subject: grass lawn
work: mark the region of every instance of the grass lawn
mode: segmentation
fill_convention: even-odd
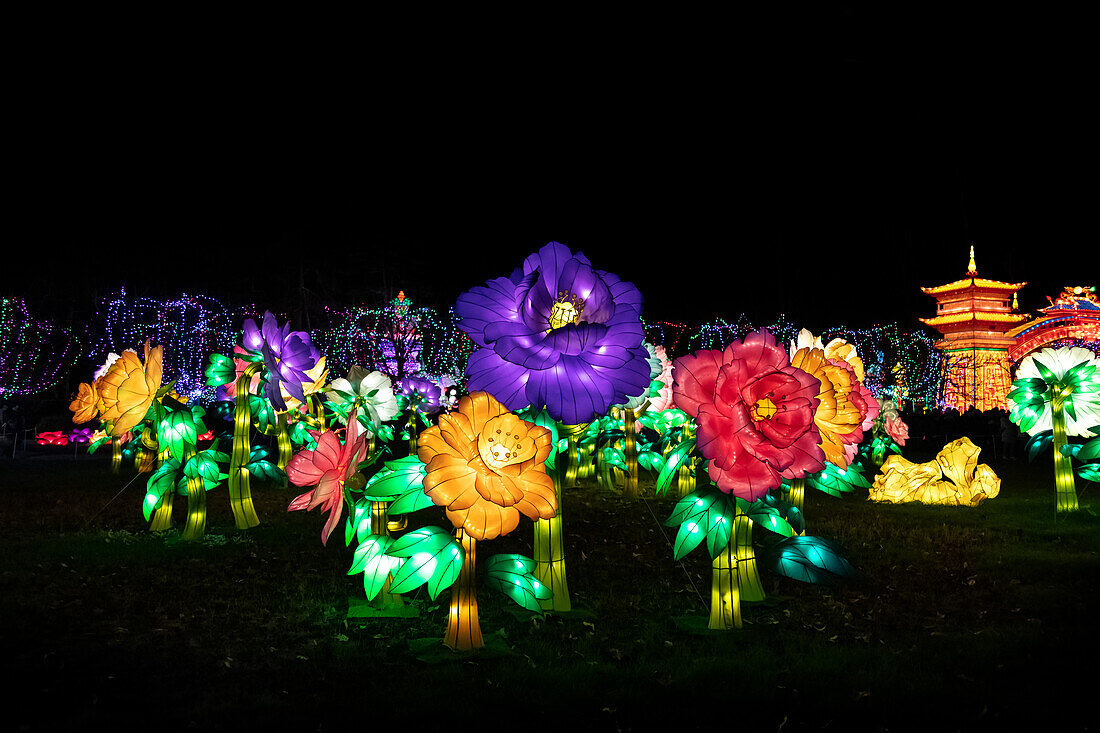
[[[475,656],[455,656],[442,647],[448,592],[431,602],[423,590],[414,597],[418,618],[348,620],[348,604],[363,596],[360,576],[346,576],[351,554],[338,530],[327,548],[320,544],[322,514],[285,511],[296,488],[253,487],[262,525],[244,533],[234,528],[225,486],[209,493],[207,539],[185,544],[174,530],[156,537],[147,531],[140,510],[144,481],[129,468],[112,475],[106,455],[74,458],[71,447],[0,459],[0,529],[4,538],[0,586],[0,657],[4,674],[4,731],[138,726],[153,730],[288,729],[367,731],[386,725],[523,730],[693,730],[841,731],[1085,730],[1100,727],[1093,709],[1100,570],[1100,520],[1088,512],[1057,520],[1050,454],[1032,464],[985,458],[1003,480],[1000,496],[975,509],[871,504],[860,494],[838,499],[810,492],[805,503],[808,531],[838,542],[861,575],[853,581],[822,587],[765,574],[768,601],[746,605],[744,630],[720,633],[696,630],[709,604],[710,562],[702,548],[675,563],[670,543],[676,530],[663,527],[674,499],[629,500],[587,484],[566,491],[564,501],[568,575],[575,612],[537,617],[485,588],[479,594],[481,624],[491,646]],[[530,553],[531,523],[524,521],[513,535],[478,545],[479,564],[496,552]],[[414,514],[416,522],[446,525],[440,509]],[[1078,481],[1083,505],[1096,488]],[[182,525],[185,500],[178,499],[177,525]]]

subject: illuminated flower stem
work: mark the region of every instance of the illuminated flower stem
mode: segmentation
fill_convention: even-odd
[[[752,540],[752,520],[738,509],[735,515],[733,532],[728,543],[712,561],[712,588],[710,614],[708,628],[722,630],[742,628],[741,602],[764,600],[765,594],[758,574]]]
[[[598,484],[601,489],[612,491],[616,490],[616,484],[612,473],[613,469],[612,465],[603,457],[603,452],[601,451],[597,458],[597,462]]]
[[[324,431],[326,424],[323,400],[318,394],[311,394],[309,397],[309,403],[310,424],[315,430]]]
[[[542,602],[543,609],[566,612],[572,610],[566,574],[562,516],[562,471],[556,469],[551,472],[554,482],[557,501],[558,513],[553,518],[536,520],[534,524],[533,559],[535,563],[535,575],[539,582],[551,589],[553,596],[551,601]]]
[[[231,505],[237,529],[247,529],[260,523],[256,514],[250,490],[250,474],[246,467],[251,455],[251,437],[252,419],[249,402],[249,387],[252,376],[263,366],[262,362],[256,362],[249,365],[238,379],[236,385],[235,410],[233,444],[228,481]]]
[[[718,630],[741,629],[742,625],[740,590],[738,579],[738,563],[734,538],[731,534],[731,540],[712,561],[712,586],[710,612],[708,628]]]
[[[1063,405],[1067,392],[1058,387],[1054,387],[1055,395],[1051,403],[1052,411],[1053,443],[1056,487],[1056,512],[1061,513],[1076,512],[1079,508],[1072,465],[1070,457],[1063,454],[1062,449],[1067,443],[1067,435]]]
[[[278,467],[284,472],[284,476],[281,482],[281,487],[286,488],[288,484],[285,475],[285,470],[293,455],[293,444],[289,436],[287,412],[280,412],[277,416],[276,430],[275,430],[278,453]]]
[[[204,535],[206,520],[206,492],[204,480],[200,474],[187,479],[188,505],[188,513],[186,523],[182,535],[183,539],[193,541],[201,541]],[[189,442],[184,449],[184,455],[181,465],[185,464],[197,455],[197,447]],[[165,495],[166,502],[169,496]]]
[[[117,438],[111,438],[110,441],[112,451],[111,456],[111,472],[114,474],[118,474],[121,468],[122,454],[122,446],[121,439],[116,437]]]
[[[388,502],[378,501],[371,501],[371,533],[385,536],[389,536]],[[392,575],[386,579],[381,591],[370,602],[370,606],[377,609],[386,609],[404,606],[403,597],[399,594],[391,593]]]
[[[872,459],[876,467],[880,467],[884,463],[886,450],[886,445],[885,441],[875,439],[872,444]]]
[[[733,540],[736,545],[736,551],[738,578],[741,601],[759,601],[764,600],[766,596],[758,570],[752,538],[753,521],[738,509],[735,514]]]
[[[417,455],[418,447],[418,436],[416,430],[416,410],[414,406],[410,411],[407,425],[409,454],[411,456]]]
[[[475,579],[476,547],[476,539],[459,528],[456,532],[456,537],[465,553],[465,558],[456,583],[452,588],[447,630],[444,640],[445,645],[455,651],[470,651],[481,648],[484,644],[479,621]]]
[[[630,408],[623,408],[624,430],[624,455],[627,468],[624,482],[623,495],[629,498],[639,498],[638,477],[637,450],[635,431],[636,416],[634,410]]]
[[[563,425],[559,424],[559,431],[567,433],[568,439],[567,460],[567,464],[565,472],[565,483],[570,486],[575,486],[578,477],[580,466],[580,460],[578,443],[579,439],[579,434],[583,432],[582,428],[587,428],[587,425]]]
[[[533,559],[535,563],[535,577],[553,592],[552,601],[542,602],[543,609],[564,612],[572,610],[566,574],[563,523],[563,484],[574,486],[578,474],[579,460],[577,446],[580,438],[587,430],[589,424],[566,425],[558,423],[558,435],[567,434],[569,442],[569,449],[566,456],[568,463],[564,469],[556,466],[550,473],[554,483],[556,497],[557,513],[552,519],[536,519],[534,526]]]
[[[696,456],[692,455],[680,468],[677,475],[678,489],[678,493],[680,498],[695,490],[697,485],[696,474],[695,472],[698,461]],[[685,422],[681,429],[681,440],[689,440],[693,435],[693,430],[690,422]],[[671,444],[667,450],[671,452]]]
[[[678,494],[681,498],[695,490],[697,484],[695,473],[695,458],[691,458],[679,468],[677,475]]]
[[[138,473],[148,473],[154,471],[158,464],[157,457],[158,445],[155,431],[147,427],[142,433],[135,456],[135,468]]]
[[[595,445],[592,441],[581,445],[578,451],[580,459],[580,466],[578,472],[578,479],[586,479],[591,477],[595,471]]]
[[[805,493],[805,478],[791,479],[788,503],[793,506],[805,517],[804,507]],[[805,527],[803,527],[803,531],[798,534],[805,535]]]
[[[160,506],[154,513],[150,523],[150,531],[163,531],[171,528],[172,524],[172,513],[175,490],[165,492]],[[157,455],[156,463],[158,467],[165,459],[169,457],[169,449],[165,446]],[[144,434],[143,432],[142,444],[142,451],[147,451],[144,442]],[[153,456],[152,451],[142,453],[143,457],[146,455]]]

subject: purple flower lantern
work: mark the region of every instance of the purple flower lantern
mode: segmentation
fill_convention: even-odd
[[[302,385],[314,381],[306,372],[316,366],[321,354],[312,344],[308,331],[291,331],[289,322],[280,328],[273,314],[265,312],[261,328],[251,319],[246,319],[243,325],[244,347],[262,355],[265,373],[264,393],[276,410],[283,411],[287,409],[280,387],[285,388],[287,393],[304,403],[305,397]]]
[[[398,381],[398,394],[404,396],[409,406],[415,410],[428,415],[435,414],[441,410],[441,387],[427,378],[411,376]]]
[[[470,356],[466,370],[469,392],[488,391],[511,410],[545,406],[551,417],[567,425],[586,423],[649,387],[650,373],[640,316],[643,299],[637,288],[613,274],[593,269],[588,258],[555,241],[529,256],[511,276],[497,278],[458,296],[456,307],[460,327],[479,347]]]

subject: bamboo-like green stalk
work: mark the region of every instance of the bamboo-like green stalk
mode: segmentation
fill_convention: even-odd
[[[188,515],[182,535],[183,539],[191,541],[201,541],[204,535],[206,520],[206,492],[204,480],[199,474],[187,479],[188,504]],[[193,444],[187,443],[184,449],[184,455],[181,465],[185,465],[197,455],[197,447]]]
[[[175,494],[175,490],[168,490],[163,495],[161,505],[154,513],[150,523],[150,531],[163,531],[171,528],[172,522],[173,503]],[[162,446],[157,453],[156,464],[157,469],[170,455],[169,446]],[[142,451],[147,450],[145,443],[146,432],[142,435]],[[156,433],[150,434],[155,446]],[[152,455],[151,449],[146,455]]]
[[[635,498],[639,497],[637,453],[635,430],[636,416],[633,409],[626,406],[623,410],[624,430],[624,456],[627,469],[624,475],[623,495],[629,498]]]
[[[790,480],[790,489],[788,503],[795,507],[802,514],[803,520],[803,530],[798,534],[805,535],[805,513],[804,509],[805,495],[805,478],[799,478]]]
[[[563,513],[562,496],[562,470],[555,468],[551,473],[554,482],[558,512],[555,517],[548,519],[539,519],[534,522],[533,560],[535,564],[534,573],[539,582],[552,590],[553,599],[542,603],[544,610],[571,611],[571,602],[566,574],[562,517]]]
[[[112,452],[111,457],[111,471],[114,475],[120,473],[122,457],[122,444],[120,438],[115,437],[110,439],[111,448]]]
[[[293,455],[293,444],[289,435],[288,418],[286,412],[280,412],[277,414],[275,435],[278,452],[277,466],[284,472],[281,481],[281,485],[284,489],[289,485],[285,475],[285,471]]]
[[[404,606],[403,597],[399,594],[391,593],[392,576],[388,576],[381,591],[374,598],[370,600],[369,605],[373,608],[381,610]],[[371,514],[371,533],[380,535],[389,536],[388,502],[372,501],[370,510]]]
[[[736,554],[735,539],[731,533],[731,539],[712,561],[712,582],[710,612],[708,628],[717,630],[742,629],[742,621],[738,572],[738,562]]]
[[[249,365],[236,382],[235,412],[233,442],[228,479],[231,506],[237,529],[247,529],[259,524],[250,490],[250,475],[246,465],[251,456],[251,439],[252,417],[249,402],[249,389],[252,376],[262,367],[262,363],[256,362]]]
[[[1079,509],[1071,458],[1063,454],[1062,449],[1067,443],[1067,435],[1064,411],[1064,401],[1072,389],[1055,386],[1053,399],[1051,403],[1052,413],[1053,443],[1056,490],[1056,512],[1061,513],[1075,512]]]
[[[475,574],[476,560],[476,539],[459,528],[456,532],[456,537],[466,555],[456,583],[452,588],[447,630],[444,640],[445,645],[456,651],[468,651],[484,647],[484,642],[480,627],[476,594]]]
[[[575,486],[580,467],[580,460],[578,444],[579,435],[584,431],[577,429],[587,426],[568,426],[559,424],[559,433],[565,432],[568,438],[567,461],[567,465],[565,471],[565,482],[570,486]]]
[[[733,541],[736,547],[737,571],[741,600],[748,601],[762,601],[766,596],[758,570],[752,538],[753,521],[739,509],[735,513],[733,535]]]

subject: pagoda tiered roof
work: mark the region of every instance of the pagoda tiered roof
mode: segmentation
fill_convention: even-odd
[[[976,277],[969,277],[945,285],[930,287],[920,287],[924,293],[935,296],[973,288],[1008,293],[1016,292],[1026,286],[1027,282],[1015,283],[1009,283]]]
[[[963,323],[1019,323],[1027,319],[1027,314],[1020,314],[984,311],[965,311],[927,318],[919,318],[923,323],[935,327],[943,325],[955,325]]]

